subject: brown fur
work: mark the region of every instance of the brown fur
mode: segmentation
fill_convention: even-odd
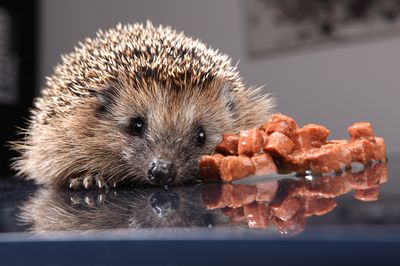
[[[156,156],[162,156],[174,162],[177,167],[176,183],[184,182],[197,171],[198,158],[203,154],[211,153],[223,132],[233,132],[261,124],[271,112],[273,101],[266,95],[260,95],[260,89],[246,89],[235,67],[231,66],[230,59],[201,43],[167,27],[154,27],[149,23],[145,26],[139,24],[119,26],[106,32],[100,31],[95,39],[88,39],[72,52],[64,57],[62,63],[56,67],[53,75],[48,80],[32,111],[29,127],[24,133],[24,139],[13,143],[13,147],[21,154],[12,166],[18,173],[41,184],[63,186],[74,180],[79,180],[86,187],[123,184],[132,182],[139,183],[149,183],[146,176],[149,163]],[[144,116],[148,124],[145,137],[139,138],[126,133],[130,119],[137,116]],[[205,146],[196,148],[193,144],[194,132],[201,125],[207,137]]]

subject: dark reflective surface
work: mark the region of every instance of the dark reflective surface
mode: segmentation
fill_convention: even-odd
[[[17,216],[20,223],[28,227],[30,231],[38,232],[59,231],[74,231],[120,229],[135,230],[157,228],[206,227],[210,225],[220,225],[224,223],[224,217],[220,211],[207,210],[203,206],[201,196],[201,186],[195,187],[179,187],[167,189],[159,188],[138,188],[127,190],[114,190],[106,192],[98,191],[60,191],[48,189],[40,189],[20,206]]]
[[[0,232],[21,232],[26,231],[38,233],[57,231],[91,232],[93,230],[112,230],[138,232],[151,229],[160,232],[167,229],[180,230],[189,230],[203,228],[208,231],[228,230],[242,233],[254,231],[266,235],[289,236],[307,234],[308,229],[319,228],[339,228],[351,225],[360,227],[371,226],[400,226],[400,209],[398,205],[400,198],[399,166],[397,156],[391,156],[388,163],[374,164],[360,171],[348,171],[339,175],[298,178],[294,177],[269,180],[261,180],[238,184],[200,184],[180,187],[160,188],[128,188],[105,191],[81,191],[48,189],[15,179],[2,179],[0,185]]]

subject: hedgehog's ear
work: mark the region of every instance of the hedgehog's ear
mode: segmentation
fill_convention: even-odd
[[[106,87],[95,90],[90,91],[97,99],[99,103],[98,107],[96,111],[99,115],[104,115],[111,112],[111,107],[115,104],[115,100],[117,97],[117,91],[114,87],[110,86]]]
[[[221,95],[224,102],[232,117],[236,119],[238,115],[238,102],[235,96],[236,96],[232,89],[232,87],[228,84],[224,84],[221,89]]]

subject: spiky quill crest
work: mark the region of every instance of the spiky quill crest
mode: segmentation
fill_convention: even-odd
[[[246,89],[237,71],[236,66],[232,66],[229,58],[199,41],[185,36],[182,32],[177,32],[168,27],[155,27],[149,22],[145,26],[141,24],[118,25],[113,29],[104,32],[100,30],[95,39],[87,39],[72,52],[62,57],[62,63],[56,66],[53,75],[48,79],[40,97],[36,99],[31,114],[29,127],[24,133],[24,140],[14,142],[14,148],[22,155],[14,161],[13,167],[18,173],[34,180],[38,183],[64,185],[72,178],[82,175],[95,176],[99,186],[104,185],[96,178],[100,175],[112,175],[104,181],[118,181],[118,174],[124,174],[124,178],[133,173],[125,167],[117,165],[123,164],[120,154],[122,145],[128,145],[123,132],[107,130],[114,125],[109,121],[98,119],[98,113],[110,111],[112,104],[118,105],[121,110],[120,116],[113,118],[117,124],[127,123],[125,111],[132,107],[132,101],[137,106],[150,104],[151,99],[165,98],[167,93],[188,95],[180,105],[186,105],[185,110],[189,116],[199,112],[205,113],[212,120],[211,126],[220,128],[210,132],[219,134],[212,137],[209,146],[202,151],[210,153],[210,147],[215,144],[222,132],[238,130],[259,125],[270,113],[274,101],[267,95],[260,95],[260,89]],[[190,110],[187,106],[193,103],[193,98],[200,102],[200,110]],[[170,114],[183,111],[175,105],[171,105]],[[216,101],[221,101],[226,108],[217,107]],[[160,117],[167,111],[157,110]],[[189,117],[182,123],[192,123]],[[151,93],[153,98],[146,98]],[[142,92],[147,94],[141,98]]]

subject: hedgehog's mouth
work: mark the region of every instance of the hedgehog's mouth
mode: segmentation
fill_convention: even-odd
[[[186,184],[197,184],[201,182],[201,177],[199,171],[196,169],[186,169],[177,168],[177,172],[175,178],[170,182],[166,183],[155,181],[157,180],[147,178],[147,179],[146,183],[150,185],[151,186],[164,187],[166,188],[170,186],[174,186]]]

